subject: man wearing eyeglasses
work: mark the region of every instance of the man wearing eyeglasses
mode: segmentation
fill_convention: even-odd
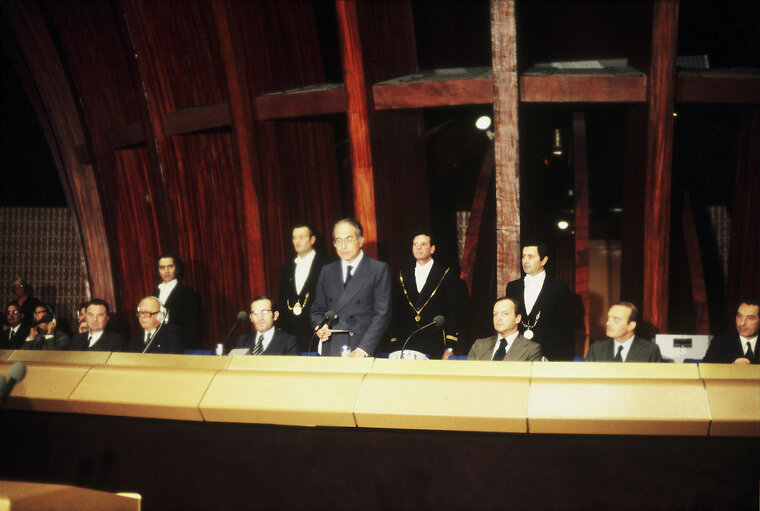
[[[324,266],[317,283],[316,296],[311,315],[311,321],[314,328],[323,325],[315,332],[321,344],[321,355],[340,356],[345,345],[349,350],[352,357],[374,356],[378,343],[389,325],[391,314],[391,286],[388,265],[367,256],[361,249],[364,241],[362,225],[354,218],[346,218],[337,222],[333,229],[333,241],[339,260]],[[322,324],[328,310],[338,314],[331,324]]]
[[[105,301],[101,299],[94,299],[88,303],[86,310],[86,321],[89,332],[79,333],[72,338],[68,348],[71,351],[102,351],[117,352],[124,351],[127,343],[124,337],[116,333],[106,330],[106,326],[110,317],[109,304]]]
[[[278,311],[273,310],[272,300],[266,296],[257,296],[251,304],[249,317],[255,331],[249,334],[243,334],[238,339],[236,348],[246,348],[251,350],[251,355],[300,355],[301,351],[296,337],[280,330],[275,330],[274,323],[279,315]]]
[[[183,352],[181,330],[175,325],[167,323],[167,312],[156,297],[150,296],[142,299],[138,305],[136,315],[140,324],[141,331],[129,341],[127,351],[141,353],[173,353],[178,354]]]
[[[29,328],[22,325],[24,316],[21,306],[16,301],[11,301],[6,305],[5,314],[5,322],[0,338],[0,349],[19,349],[24,342],[29,333]]]

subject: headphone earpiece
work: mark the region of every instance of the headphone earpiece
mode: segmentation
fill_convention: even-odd
[[[164,306],[159,300],[160,309],[158,314],[156,316],[157,321],[161,324],[165,324],[168,323],[169,314],[167,309]]]

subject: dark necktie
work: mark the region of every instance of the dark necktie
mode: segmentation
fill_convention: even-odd
[[[92,343],[92,336],[90,335],[88,335],[87,344],[87,348],[89,349],[91,347]]]
[[[263,334],[259,336],[259,337],[251,354],[254,355],[258,355],[262,353],[263,351],[263,344],[264,338]]]
[[[751,344],[748,340],[746,343],[746,352],[745,357],[751,362],[755,361],[754,360],[754,354],[752,349]]]
[[[614,358],[614,361],[617,362],[623,362],[622,355],[623,347],[624,346],[620,345]]]
[[[503,338],[499,338],[499,346],[494,355],[492,360],[496,361],[500,361],[504,360],[506,353],[507,340]]]
[[[348,284],[352,277],[352,270],[354,268],[350,265],[347,266],[346,278],[344,282],[344,288],[346,288]]]
[[[145,344],[146,346],[150,344],[151,339],[151,335],[150,333],[146,333],[146,337]]]

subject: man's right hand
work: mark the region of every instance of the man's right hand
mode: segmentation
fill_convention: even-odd
[[[315,332],[317,336],[320,340],[322,342],[328,341],[331,335],[331,331],[327,325],[323,325],[320,329]]]

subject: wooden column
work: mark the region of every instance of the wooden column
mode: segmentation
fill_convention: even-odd
[[[492,59],[494,96],[493,100],[495,133],[494,144],[495,166],[496,211],[497,279],[497,296],[502,295],[508,282],[521,276],[520,256],[520,204],[519,181],[518,120],[518,90],[516,44],[515,5],[514,0],[491,0]]]
[[[37,3],[27,2],[2,3],[3,12],[11,26],[23,58],[14,58],[16,52],[7,52],[13,60],[34,107],[54,159],[83,248],[89,289],[92,296],[101,298],[113,305],[117,304],[107,231],[103,215],[104,207],[95,172],[92,165],[80,164],[75,148],[86,143],[85,130],[80,118],[75,98],[55,44]]]
[[[253,178],[255,170],[255,149],[252,143],[252,133],[254,125],[252,98],[243,92],[244,80],[240,77],[244,72],[240,68],[230,32],[227,3],[212,2],[212,11],[214,16],[226,78],[229,100],[232,129],[238,152],[242,186],[241,195],[245,213],[242,218],[245,239],[244,248],[247,253],[244,262],[247,267],[248,296],[257,296],[258,290],[267,289],[266,274],[260,270],[264,257],[259,197]]]
[[[575,337],[576,345],[575,354],[585,354],[589,343],[590,274],[589,261],[589,203],[586,120],[584,112],[574,112],[572,117],[573,125],[573,156],[574,178],[574,198],[575,202],[574,215],[575,271],[575,294],[579,296],[583,307],[583,332],[579,334],[577,328]]]
[[[667,327],[669,271],[669,255],[673,132],[673,118],[676,77],[675,61],[676,57],[679,2],[675,0],[657,0],[653,6],[651,59],[647,95],[648,118],[647,135],[647,156],[645,198],[647,204],[644,217],[644,269],[643,321],[651,323],[654,333],[664,331]]]
[[[354,207],[354,215],[363,225],[365,242],[364,250],[373,257],[377,257],[377,224],[375,206],[374,173],[373,169],[371,139],[373,104],[371,92],[368,88],[365,76],[356,2],[355,0],[336,0],[336,7],[343,66],[344,80],[347,99],[347,116],[353,179]]]

